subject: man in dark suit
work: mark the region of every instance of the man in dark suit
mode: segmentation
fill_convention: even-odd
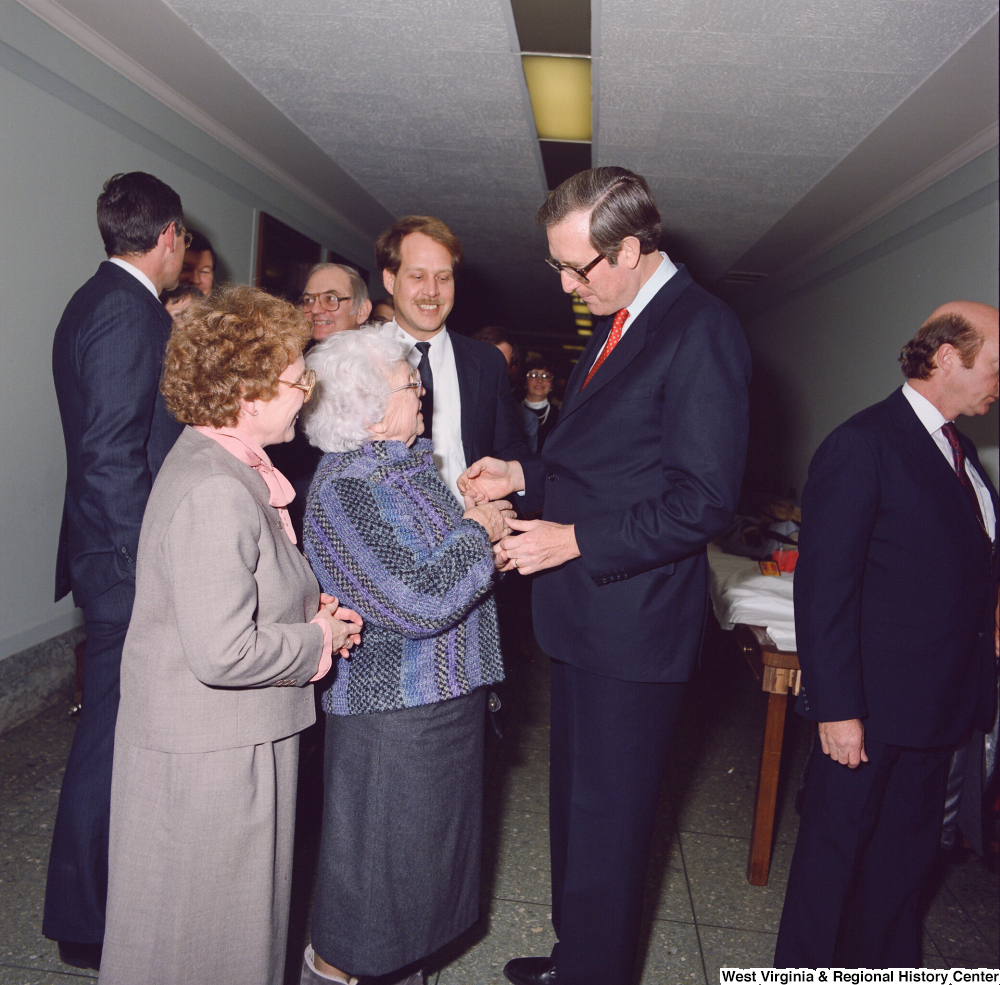
[[[455,270],[463,259],[459,239],[439,218],[407,215],[381,234],[376,244],[376,261],[386,289],[392,295],[399,338],[411,346],[410,362],[419,370],[424,388],[421,403],[425,436],[434,440],[434,459],[443,480],[461,502],[456,480],[470,463],[483,456],[514,457],[527,453],[522,418],[510,389],[504,355],[493,345],[449,332],[445,323],[455,301]]]
[[[550,956],[510,960],[504,974],[517,985],[628,985],[632,978],[650,840],[668,747],[683,690],[697,661],[708,604],[707,542],[731,525],[745,464],[750,359],[745,337],[733,313],[657,250],[661,219],[644,178],[622,168],[606,167],[580,173],[556,189],[535,217],[547,228],[551,265],[560,272],[563,291],[575,291],[600,321],[568,381],[560,416],[539,457],[510,462],[475,462],[459,484],[479,499],[522,491],[525,512],[544,507],[542,520],[508,522],[519,534],[501,540],[499,560],[527,575],[538,571],[532,590],[536,639],[551,659],[550,830],[554,928],[559,942]]]
[[[116,175],[107,182],[97,204],[98,224],[109,259],[69,302],[56,331],[53,346],[53,371],[67,452],[67,481],[57,561],[56,600],[72,591],[75,603],[83,609],[87,634],[82,707],[62,786],[49,863],[43,934],[59,941],[62,960],[79,967],[97,967],[103,937],[107,880],[108,825],[114,732],[119,698],[119,662],[134,599],[135,559],[143,513],[154,477],[182,427],[167,413],[159,387],[162,359],[172,322],[157,295],[177,285],[187,240],[180,197],[152,175],[138,172]]]
[[[775,955],[775,967],[919,967],[922,958],[918,906],[938,848],[951,752],[977,728],[988,731],[993,721],[997,645],[996,493],[978,460],[974,445],[953,426],[955,417],[985,414],[998,395],[998,310],[986,305],[957,301],[937,309],[901,354],[906,385],[837,428],[816,451],[803,492],[799,560],[795,577],[795,621],[803,688],[796,710],[819,723],[804,790],[801,824],[791,868]]]

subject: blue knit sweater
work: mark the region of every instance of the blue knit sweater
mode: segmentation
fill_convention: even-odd
[[[372,441],[353,452],[324,455],[309,491],[304,524],[304,550],[323,589],[365,618],[362,641],[348,660],[338,658],[333,683],[322,695],[326,712],[339,715],[386,711],[428,704],[467,694],[476,688],[504,679],[493,592],[496,577],[491,546],[485,529],[473,520],[462,520],[462,510],[440,478],[433,463],[431,441],[419,438],[411,448],[398,441]]]

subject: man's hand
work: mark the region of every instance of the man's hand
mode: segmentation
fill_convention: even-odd
[[[581,555],[576,540],[574,526],[539,520],[508,519],[507,524],[513,530],[522,532],[518,535],[510,535],[498,542],[494,549],[498,565],[504,571],[516,569],[523,575],[558,566]]]
[[[505,461],[487,457],[479,460],[471,465],[457,480],[459,491],[464,495],[466,507],[493,500],[503,499],[524,489],[524,476],[520,463],[516,461]]]
[[[834,761],[855,769],[863,762],[869,762],[864,747],[864,728],[859,718],[836,722],[820,722],[817,727],[823,753],[830,756]]]

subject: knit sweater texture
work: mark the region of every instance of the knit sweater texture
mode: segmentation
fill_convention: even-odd
[[[323,693],[322,702],[327,713],[338,715],[370,713],[420,706],[456,697],[504,679],[493,591],[497,576],[488,535],[480,523],[462,518],[462,510],[434,467],[431,441],[419,438],[411,448],[398,441],[373,441],[352,452],[324,455],[308,494],[304,526],[304,550],[323,590],[364,617],[362,640],[348,659],[338,658],[332,683]]]

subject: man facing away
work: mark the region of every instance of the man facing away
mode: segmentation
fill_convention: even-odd
[[[980,464],[974,446],[951,423],[959,416],[984,415],[998,396],[998,310],[982,303],[953,302],[936,309],[900,355],[907,382],[883,401],[857,414],[830,434],[814,455],[802,498],[802,523],[794,588],[796,633],[803,685],[796,711],[819,724],[807,771],[800,828],[791,867],[775,955],[775,967],[919,968],[922,954],[918,908],[939,844],[950,758],[975,727],[988,732],[993,721],[996,680],[998,567],[995,548],[997,495]]]
[[[493,345],[448,332],[446,322],[455,300],[455,269],[463,259],[460,241],[441,219],[425,216],[405,216],[380,235],[376,245],[376,259],[386,289],[392,296],[399,339],[411,346],[409,360],[419,371],[424,390],[420,403],[424,424],[423,436],[434,440],[434,461],[446,485],[462,503],[456,480],[471,462],[483,456],[514,457],[527,453],[522,421],[507,379],[505,358]]]
[[[557,187],[535,217],[547,230],[550,258],[566,293],[576,291],[597,319],[594,332],[568,381],[560,415],[538,458],[477,461],[463,476],[459,487],[482,500],[522,492],[524,512],[543,508],[542,520],[508,522],[519,533],[501,540],[498,559],[525,575],[537,572],[532,591],[535,636],[551,662],[550,819],[553,923],[558,942],[550,957],[514,958],[503,970],[514,985],[629,985],[632,979],[650,840],[666,757],[684,686],[697,661],[708,604],[707,542],[729,527],[737,505],[746,453],[750,357],[745,338],[732,310],[693,283],[690,274],[659,251],[660,217],[645,179],[620,167],[583,171]]]
[[[150,174],[135,172],[111,177],[97,202],[97,219],[108,258],[70,300],[56,331],[53,346],[53,371],[66,445],[67,479],[56,575],[56,601],[71,591],[85,618],[87,639],[82,706],[62,785],[49,864],[43,926],[44,935],[60,942],[61,959],[78,967],[97,967],[104,930],[112,754],[118,702],[121,652],[134,600],[135,559],[144,509],[155,475],[182,428],[167,412],[159,389],[161,363],[172,322],[157,295],[177,285],[187,241],[181,202],[174,190]]]

